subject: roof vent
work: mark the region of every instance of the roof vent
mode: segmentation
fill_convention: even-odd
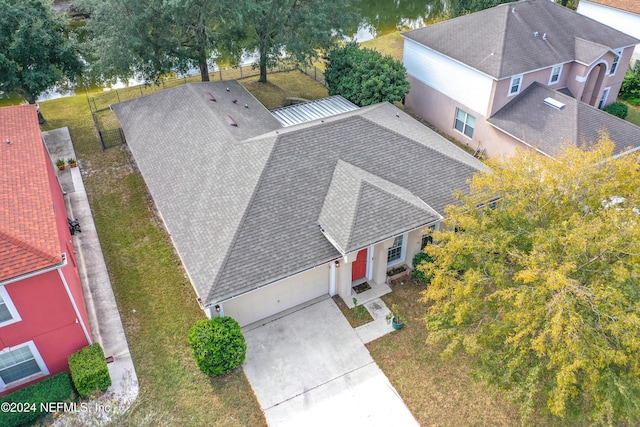
[[[539,32],[537,31],[534,32],[534,37],[536,37],[537,38],[539,34]]]
[[[549,97],[548,97],[544,99],[544,103],[549,106],[558,110],[560,110],[564,109],[565,105],[559,101],[553,98]]]
[[[238,125],[232,117],[228,115],[225,115],[225,118],[227,122],[230,126],[237,127],[238,127]]]
[[[546,41],[547,40],[546,33],[544,33],[542,37],[543,38],[541,39]]]
[[[207,91],[206,93],[210,101],[215,102],[216,102],[216,99],[213,94],[210,93],[212,92]]]
[[[516,12],[516,11],[515,7],[512,7],[511,11],[514,15]]]

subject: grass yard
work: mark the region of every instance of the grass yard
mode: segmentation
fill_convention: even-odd
[[[626,120],[633,124],[637,126],[640,126],[640,106],[635,106],[624,101],[620,101],[625,103],[628,107],[629,108],[628,113]]]
[[[401,62],[403,58],[403,46],[404,40],[401,36],[401,31],[396,31],[391,33],[381,36],[365,42],[361,43],[362,48],[363,47],[374,49],[378,51],[384,55],[388,55]]]
[[[509,401],[504,394],[484,383],[474,381],[471,377],[471,359],[462,353],[449,361],[441,361],[439,348],[429,347],[425,344],[427,333],[422,317],[425,311],[425,304],[419,301],[424,285],[411,276],[410,280],[403,279],[404,285],[396,285],[392,293],[382,297],[388,307],[397,304],[401,313],[408,319],[403,330],[385,336],[367,345],[374,359],[387,376],[407,405],[421,426],[512,426],[521,424],[518,407]],[[540,416],[533,421],[535,425],[544,426],[557,425],[557,421]]]

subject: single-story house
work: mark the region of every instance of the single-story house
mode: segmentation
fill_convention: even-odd
[[[387,269],[410,262],[422,247],[424,230],[441,222],[446,205],[454,202],[453,192],[467,188],[467,180],[477,171],[486,170],[484,164],[387,102],[362,108],[333,100],[297,105],[271,113],[236,81],[186,84],[112,106],[122,126],[129,147],[202,306],[208,316],[230,315],[244,326],[320,297],[338,294],[350,305],[354,296],[353,286],[366,281],[371,289],[357,296],[358,303],[390,291],[385,282]]]

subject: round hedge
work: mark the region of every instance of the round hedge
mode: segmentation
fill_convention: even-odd
[[[208,375],[216,376],[228,373],[244,362],[246,355],[246,343],[239,324],[232,317],[215,317],[217,318],[203,320],[196,323],[189,332],[188,341],[193,350],[193,354],[197,365],[202,372]]]

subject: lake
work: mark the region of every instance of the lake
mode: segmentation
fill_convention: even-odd
[[[436,20],[441,19],[445,11],[445,0],[357,0],[361,18],[357,27],[347,31],[347,34],[351,40],[362,42],[399,30],[408,30],[422,27]],[[75,94],[73,90],[53,89],[39,96],[39,102]],[[23,99],[17,94],[5,93],[0,95],[0,105],[10,105],[20,103]],[[56,2],[56,7],[60,10],[67,9],[70,2],[63,0]],[[137,82],[129,82],[134,85]]]

